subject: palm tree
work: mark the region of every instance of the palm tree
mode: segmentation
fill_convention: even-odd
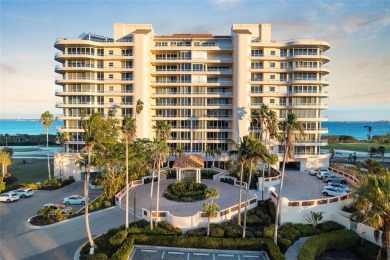
[[[126,214],[125,225],[126,231],[129,227],[128,209],[129,199],[128,193],[129,177],[129,149],[128,151],[129,141],[133,140],[136,133],[136,126],[135,119],[130,117],[126,116],[123,121],[122,126],[122,131],[124,135],[126,143],[126,203],[125,210]]]
[[[164,121],[157,121],[156,126],[153,126],[154,131],[155,129],[156,135],[156,139],[159,140],[168,140],[170,136],[171,132],[171,130],[172,126],[166,122]]]
[[[367,128],[368,132],[367,136],[369,144],[368,145],[368,155],[367,159],[368,157],[369,159],[370,153],[371,148],[370,150],[371,142],[371,135],[372,127],[367,125],[363,127],[366,128]]]
[[[249,196],[249,192],[254,165],[257,165],[260,161],[264,162],[266,159],[270,157],[270,156],[266,148],[260,141],[253,138],[249,135],[248,138],[248,147],[247,158],[250,164],[248,181],[246,189],[245,209],[244,213],[243,234],[243,238],[245,238],[246,225],[247,215],[248,202]]]
[[[333,164],[333,160],[335,156],[335,151],[332,147],[329,151],[331,163],[332,162]]]
[[[265,122],[266,132],[266,148],[268,145],[268,149],[270,145],[270,140],[275,138],[279,135],[278,134],[279,129],[277,119],[277,115],[275,111],[270,109],[267,114]]]
[[[265,127],[265,123],[267,119],[269,112],[269,107],[267,105],[263,104],[260,107],[260,120],[261,130],[261,134],[260,138],[263,142],[263,134],[264,130],[268,131],[267,130]]]
[[[373,175],[374,174],[367,175],[361,180],[355,192],[354,206],[358,211],[352,214],[352,218],[359,222],[364,223],[374,228],[375,230],[374,235],[377,240],[379,237],[379,231],[383,229],[382,238],[382,242],[387,250],[387,259],[390,259],[390,203],[389,199],[390,195],[390,173],[386,172],[383,176]],[[381,250],[379,250],[378,255],[380,259]]]
[[[203,206],[203,212],[207,212],[206,213],[208,217],[207,235],[208,237],[210,233],[210,223],[211,217],[216,217],[218,213],[219,209],[219,206],[216,204],[214,204],[206,202]]]
[[[48,145],[49,139],[48,135],[50,126],[53,124],[54,120],[53,121],[54,116],[48,111],[47,111],[42,114],[39,121],[45,126],[46,134],[46,142],[47,154],[48,170],[48,174],[49,180],[51,179],[50,166],[49,152]]]
[[[221,154],[221,149],[218,147],[214,149],[212,154],[213,158],[213,162],[212,167],[216,167],[214,166],[215,162],[215,157],[217,156],[221,156],[222,152]]]
[[[206,168],[208,168],[208,157],[211,156],[212,156],[213,152],[211,148],[209,147],[211,146],[206,145],[204,153],[205,153],[206,162],[205,167]]]
[[[91,157],[94,147],[104,148],[104,142],[108,142],[110,138],[111,143],[116,140],[111,138],[115,136],[115,131],[111,127],[109,123],[105,120],[103,120],[103,114],[99,113],[94,113],[96,114],[91,115],[89,119],[82,117],[82,125],[84,132],[85,147],[82,149],[87,151],[87,158],[88,158],[85,172],[84,183],[85,210],[85,217],[86,229],[88,238],[90,245],[90,253],[93,254],[94,249],[95,245],[91,233],[89,223],[89,209],[88,204],[89,198],[89,181],[91,166]]]
[[[261,118],[260,114],[258,110],[252,110],[251,113],[252,129],[251,134],[254,135],[256,129],[257,130],[259,127],[260,122],[261,124]]]
[[[138,98],[136,105],[136,116],[137,118],[142,111],[143,111],[144,105],[143,101],[139,99]]]
[[[296,115],[293,113],[289,112],[287,116],[287,120],[280,123],[280,129],[282,130],[282,134],[281,139],[285,141],[285,149],[283,162],[282,167],[281,179],[276,208],[275,226],[274,239],[275,244],[277,244],[277,238],[278,222],[280,211],[280,204],[282,191],[284,180],[285,166],[287,161],[293,158],[294,152],[294,141],[293,137],[294,131],[299,131],[302,136],[304,133],[303,126],[302,122],[299,122]]]
[[[209,236],[210,232],[210,218],[216,216],[219,209],[218,205],[214,204],[214,199],[218,198],[219,196],[219,191],[218,189],[214,189],[208,188],[210,189],[206,189],[206,194],[205,192],[206,198],[210,198],[211,202],[212,203],[205,203],[204,206],[204,210],[208,215],[208,221],[207,236]]]
[[[11,165],[12,165],[12,159],[10,155],[10,154],[5,151],[0,151],[0,162],[2,165],[2,176],[4,179],[7,173],[7,167]]]
[[[244,165],[247,161],[248,149],[248,140],[249,140],[247,136],[245,136],[242,140],[241,138],[239,143],[234,142],[233,140],[229,140],[229,144],[230,143],[234,146],[235,150],[232,150],[228,152],[229,157],[230,156],[235,155],[240,163],[240,182],[239,199],[238,214],[237,221],[240,226],[241,224],[241,213],[242,193],[242,187],[244,171]]]
[[[170,153],[170,148],[167,143],[166,141],[157,141],[155,148],[153,151],[152,156],[155,160],[156,162],[158,175],[157,178],[157,184],[156,205],[156,223],[160,222],[159,221],[159,208],[160,188],[160,178],[161,180],[160,169],[161,167],[168,158]]]

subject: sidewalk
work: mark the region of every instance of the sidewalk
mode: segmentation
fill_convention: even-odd
[[[297,260],[298,258],[298,254],[302,246],[310,237],[301,237],[301,238],[297,240],[294,244],[289,247],[285,254],[287,260]]]

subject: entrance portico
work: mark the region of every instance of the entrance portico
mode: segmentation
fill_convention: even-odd
[[[204,162],[202,158],[198,156],[194,155],[183,155],[178,158],[174,161],[173,168],[177,169],[176,170],[176,180],[179,181],[188,181],[195,180],[195,182],[200,183],[201,181],[201,169],[204,168]]]

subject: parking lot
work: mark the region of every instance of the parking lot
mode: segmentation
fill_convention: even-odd
[[[217,250],[197,249],[176,248],[170,247],[140,246],[136,245],[133,249],[129,259],[136,260],[158,260],[162,259],[169,260],[208,260],[239,259],[256,259],[265,260],[269,259],[266,253],[267,252],[259,251]]]

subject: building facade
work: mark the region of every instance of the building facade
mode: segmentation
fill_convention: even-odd
[[[135,116],[135,107],[137,100],[142,100],[145,107],[137,119],[137,138],[153,138],[155,134],[152,126],[158,121],[165,121],[172,125],[172,137],[168,142],[172,148],[179,146],[188,154],[203,154],[207,146],[214,151],[218,147],[222,152],[222,159],[231,148],[227,141],[231,139],[236,141],[251,131],[259,138],[263,127],[255,127],[251,121],[251,113],[263,104],[275,111],[279,121],[286,120],[288,111],[296,114],[305,127],[305,136],[297,136],[294,160],[296,167],[302,170],[319,166],[328,166],[328,156],[320,153],[320,148],[327,143],[321,140],[321,134],[327,133],[327,129],[322,128],[321,123],[328,119],[321,114],[328,107],[322,102],[328,96],[325,90],[328,85],[327,79],[322,78],[330,72],[324,65],[330,59],[323,53],[330,48],[328,43],[320,40],[294,40],[283,42],[272,41],[270,24],[233,24],[230,35],[219,36],[210,34],[187,34],[157,35],[150,24],[114,24],[114,38],[90,34],[83,34],[77,39],[64,38],[56,41],[55,46],[60,52],[55,55],[55,60],[60,63],[54,70],[61,76],[54,82],[61,87],[55,94],[62,99],[55,107],[63,109],[63,114],[58,115],[58,119],[63,120],[65,125],[57,131],[69,133],[70,139],[66,144],[66,154],[79,153],[83,147],[81,120],[82,114],[90,115],[98,111],[106,115],[112,110],[119,120],[127,116]],[[283,153],[283,145],[273,139],[267,146],[282,159]]]

